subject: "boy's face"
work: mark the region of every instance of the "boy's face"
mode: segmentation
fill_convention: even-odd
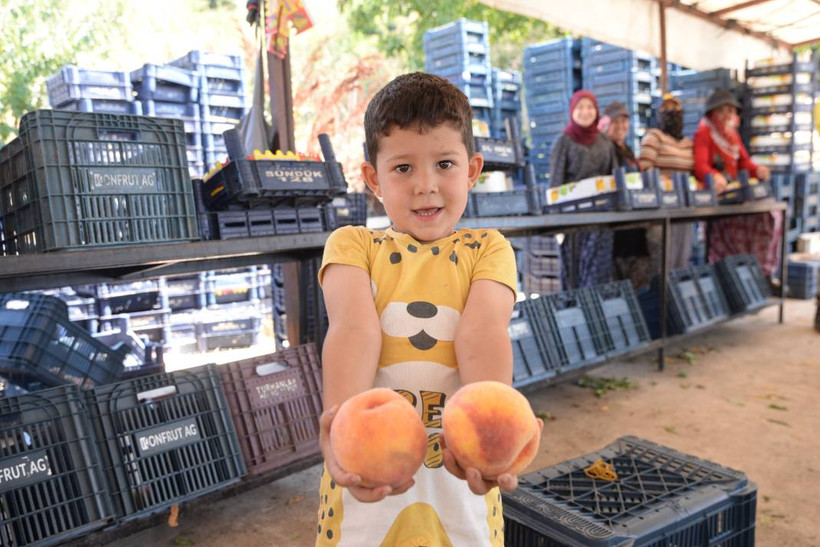
[[[430,242],[452,234],[465,209],[469,190],[474,186],[483,166],[483,158],[479,153],[469,158],[460,132],[447,122],[420,134],[418,128],[391,128],[389,136],[381,136],[375,167],[367,161],[361,167],[367,186],[381,199],[396,231],[410,235],[420,242]]]

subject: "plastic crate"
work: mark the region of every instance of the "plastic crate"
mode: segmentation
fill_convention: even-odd
[[[520,265],[521,271],[530,274],[541,277],[545,276],[556,277],[560,277],[561,267],[561,256],[539,256],[528,253],[524,255]]]
[[[810,256],[805,260],[798,258],[789,258],[787,270],[788,288],[787,293],[789,297],[801,299],[811,299],[818,295],[818,278],[820,275],[820,258]]]
[[[269,209],[257,209],[222,211],[202,214],[200,216],[204,224],[202,229],[204,239],[228,239],[300,233],[309,233],[335,230],[335,216],[333,208],[309,205],[294,207],[281,206]]]
[[[52,545],[86,534],[107,524],[112,514],[109,496],[96,448],[91,440],[92,430],[82,395],[75,386],[66,386],[0,400],[0,460],[0,470],[4,476],[0,497],[3,513],[0,528],[0,543],[7,546]]]
[[[366,225],[367,217],[367,194],[363,193],[348,193],[343,196],[334,198],[330,205],[334,208],[335,222],[337,227],[346,226],[362,226]]]
[[[5,376],[22,387],[37,384],[48,387],[74,383],[85,390],[112,381],[118,377],[122,369],[126,350],[114,350],[94,339],[85,329],[69,321],[66,303],[58,298],[34,293],[11,293],[0,296],[0,368]]]
[[[259,300],[259,281],[255,267],[248,271],[240,271],[228,273],[212,273],[207,276],[205,284],[207,295],[207,302],[209,306]]]
[[[138,100],[144,101],[148,100],[153,101],[186,104],[197,103],[199,96],[199,89],[196,87],[186,87],[174,84],[163,83],[154,78],[146,78],[143,82],[134,82],[134,89]]]
[[[426,50],[436,50],[448,47],[454,45],[460,45],[481,44],[489,46],[489,26],[487,22],[483,21],[473,21],[462,18],[456,21],[437,27],[430,29],[424,33],[423,40],[423,45]]]
[[[143,115],[142,104],[139,102],[131,101],[100,99],[80,99],[68,102],[60,106],[60,110],[91,113],[125,114],[128,115]]]
[[[717,198],[715,194],[713,186],[711,186],[711,179],[707,177],[705,189],[701,189],[696,180],[689,173],[677,172],[673,172],[672,177],[677,179],[677,183],[683,190],[686,200],[687,207],[713,207],[717,206]]]
[[[524,165],[523,151],[518,140],[499,139],[480,137],[475,137],[475,151],[483,155],[485,164],[485,170],[489,171],[494,170],[502,170],[519,168]]]
[[[772,293],[755,257],[748,255],[735,255],[726,257],[716,264],[720,281],[725,293],[730,307],[733,313],[737,313],[756,309],[764,305]]]
[[[298,198],[303,202],[324,203],[336,196],[346,194],[347,186],[341,166],[336,160],[329,137],[325,134],[318,135],[325,161],[257,160],[248,160],[236,129],[224,133],[231,161],[204,183],[202,195],[209,210],[222,210],[232,203],[252,204],[259,201],[273,204]]]
[[[691,89],[700,90],[710,93],[716,89],[733,89],[737,84],[735,75],[730,69],[722,68],[703,71],[685,70],[670,72],[669,78],[670,82],[670,88],[674,90],[687,90]]]
[[[474,192],[469,194],[467,206],[463,215],[466,218],[502,216],[536,214],[538,210],[538,201],[533,190],[524,189],[501,192]]]
[[[235,68],[242,68],[244,63],[241,55],[235,54],[228,54],[213,52],[209,52],[202,50],[192,50],[184,55],[169,62],[170,65],[184,68],[193,69],[200,65],[230,67]]]
[[[516,305],[516,311],[508,326],[508,330],[513,350],[513,386],[520,389],[549,379],[555,376],[557,371],[557,360],[553,353],[551,346],[543,331],[543,325],[536,324],[538,317],[533,310],[534,304],[532,300],[524,300]]]
[[[174,504],[184,502],[237,481],[245,470],[216,367],[208,365],[203,367],[142,377],[100,387],[89,393],[89,404],[105,471],[110,485],[116,515],[125,521],[162,511]]]
[[[224,106],[210,103],[200,104],[200,114],[203,122],[218,123],[238,123],[247,112],[247,108],[234,106]]]
[[[607,356],[612,357],[635,350],[648,344],[651,339],[638,301],[631,283],[627,281],[621,281],[612,283],[590,287],[586,292],[594,314],[598,317],[604,330],[603,339]]]
[[[224,390],[246,466],[251,476],[272,471],[293,462],[319,453],[319,417],[322,411],[322,384],[319,358],[314,345],[310,344],[287,349],[281,352],[225,364],[220,367]]]
[[[59,107],[71,101],[82,99],[102,99],[118,101],[129,101],[133,99],[130,77],[127,72],[86,70],[71,66],[65,66],[55,75],[46,80],[46,84],[50,104],[54,107]]]
[[[754,546],[757,487],[743,473],[631,436],[625,436],[596,452],[525,475],[519,479],[519,489],[503,495],[506,547],[600,547],[653,546],[700,547],[706,545]],[[613,466],[618,478],[613,481],[589,478],[584,470],[599,459]]]
[[[530,295],[534,294],[541,295],[547,295],[561,292],[562,288],[561,280],[559,276],[549,275],[537,275],[525,272],[522,275],[522,291],[526,294]]]
[[[85,247],[158,243],[196,239],[194,205],[189,186],[182,127],[180,121],[131,116],[38,110],[25,114],[20,123],[20,136],[0,151],[0,189],[6,245],[21,254]]]
[[[796,197],[820,196],[820,173],[801,173],[795,175],[795,193]]]
[[[537,322],[545,327],[545,336],[551,336],[560,372],[581,368],[585,366],[602,362],[606,358],[604,334],[600,318],[590,306],[585,288],[548,295],[535,299],[533,309]]]
[[[795,196],[795,176],[791,174],[773,174],[770,179],[770,183],[772,187],[774,197],[779,201],[789,201],[793,203]]]

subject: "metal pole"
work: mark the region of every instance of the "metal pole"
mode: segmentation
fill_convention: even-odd
[[[661,89],[661,93],[664,94],[668,92],[667,52],[666,39],[665,0],[659,0],[660,30],[661,51],[660,52],[661,74],[660,79]]]
[[[659,351],[659,359],[658,370],[663,371],[665,367],[665,351],[667,331],[666,327],[667,323],[667,294],[668,258],[671,253],[671,219],[667,217],[663,220],[662,229],[662,238],[661,269],[658,287],[659,294],[658,296],[660,305],[659,314],[659,337],[661,344]]]
[[[781,290],[779,306],[779,323],[784,324],[784,317],[785,299],[788,287],[788,279],[786,261],[788,240],[787,240],[789,221],[790,221],[788,208],[782,212],[783,223],[781,241],[780,268]]]

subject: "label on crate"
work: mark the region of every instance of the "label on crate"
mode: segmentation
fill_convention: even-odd
[[[254,408],[259,408],[268,407],[273,404],[290,400],[297,396],[304,394],[304,390],[300,384],[297,371],[288,371],[286,372],[278,373],[276,378],[272,378],[267,381],[262,381],[254,386],[250,391],[253,396]]]
[[[263,170],[265,177],[276,180],[282,183],[289,184],[320,183],[327,182],[328,178],[323,166],[310,167],[309,165],[300,166],[294,165],[277,165],[278,162],[271,162],[267,165],[265,165]]]
[[[53,473],[49,460],[47,452],[44,450],[34,452],[30,452],[23,455],[5,459],[0,462],[0,492],[11,490],[42,481],[51,477]]]
[[[140,456],[147,456],[195,443],[202,439],[195,417],[136,432],[134,435]]]
[[[511,141],[505,141],[477,138],[476,143],[477,151],[483,154],[486,162],[505,163],[516,163],[516,158],[515,149]]]
[[[159,185],[160,176],[157,168],[141,167],[111,166],[109,167],[98,167],[83,169],[86,174],[86,179],[92,192],[99,193],[153,193],[160,190]],[[125,157],[118,160],[124,161]]]

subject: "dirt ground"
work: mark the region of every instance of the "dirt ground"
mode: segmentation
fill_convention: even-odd
[[[664,373],[656,371],[655,354],[597,369],[590,375],[605,378],[627,378],[637,386],[608,391],[598,398],[592,390],[569,382],[528,395],[535,411],[549,413],[538,456],[529,469],[534,470],[594,451],[623,435],[632,434],[745,472],[758,486],[757,545],[799,547],[820,546],[817,501],[820,485],[820,337],[812,328],[814,302],[790,300],[786,307],[786,325],[778,325],[776,307],[726,324],[693,339],[669,354],[685,357],[670,360]],[[118,547],[193,545],[197,546],[298,547],[314,545],[320,466],[316,466],[192,513],[182,508],[179,528],[159,526],[116,541]]]

